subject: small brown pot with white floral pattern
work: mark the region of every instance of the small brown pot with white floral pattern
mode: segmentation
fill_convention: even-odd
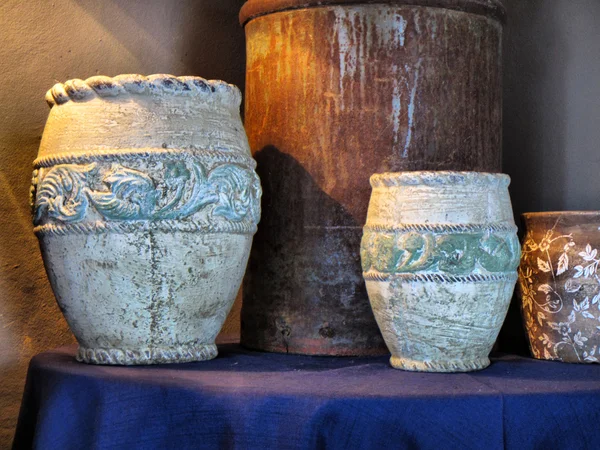
[[[532,353],[535,358],[577,363],[598,363],[600,359],[600,253],[600,211],[572,211],[566,212],[527,213],[522,216],[526,231],[523,242],[521,262],[519,270],[519,287],[522,313]]]

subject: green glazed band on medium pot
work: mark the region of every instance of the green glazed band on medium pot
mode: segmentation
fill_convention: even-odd
[[[598,270],[600,259],[598,252],[600,245],[600,211],[566,211],[562,212],[527,213],[522,216],[525,229],[521,262],[519,269],[519,291],[523,318],[533,356],[540,359],[555,360],[574,363],[598,363],[600,343],[600,274]]]
[[[371,179],[373,190],[361,246],[363,273],[375,317],[392,354],[391,363],[393,367],[408,370],[450,372],[477,370],[489,365],[488,355],[503,323],[516,281],[520,250],[508,191],[509,177],[505,175],[471,172],[405,172],[374,175]]]

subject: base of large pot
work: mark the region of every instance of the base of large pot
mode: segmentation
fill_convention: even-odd
[[[79,347],[76,357],[77,361],[91,364],[112,365],[143,365],[160,364],[181,363],[210,360],[215,358],[218,353],[217,346],[213,344],[167,347],[137,348],[91,348]]]
[[[409,371],[430,372],[465,372],[481,370],[489,366],[490,362],[489,358],[487,357],[471,360],[423,361],[395,356],[390,357],[390,363],[393,368]]]

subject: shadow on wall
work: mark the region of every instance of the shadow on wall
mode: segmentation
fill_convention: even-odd
[[[308,171],[296,159],[273,146],[267,146],[255,154],[257,169],[263,187],[262,216],[251,253],[248,271],[244,283],[244,300],[242,314],[242,339],[245,345],[256,348],[295,353],[338,353],[373,349],[373,354],[383,345],[370,305],[360,267],[360,244],[362,229],[346,208],[323,191]]]
[[[144,66],[152,68],[153,73],[176,70],[180,72],[172,75],[196,75],[211,79],[218,78],[237,85],[243,91],[245,76],[245,62],[243,58],[245,46],[244,34],[236,13],[246,0],[194,1],[167,2],[160,0],[111,0],[100,2],[93,0],[73,0],[84,12],[92,17],[106,29],[107,33],[118,40]]]
[[[563,194],[567,156],[565,145],[565,126],[567,122],[565,103],[565,93],[566,87],[565,68],[569,61],[568,47],[564,33],[565,22],[557,8],[550,8],[545,0],[532,0],[525,2],[518,0],[508,0],[507,4],[509,17],[505,33],[504,62],[504,170],[512,176],[511,190],[515,212],[519,216],[522,212],[545,210],[560,210],[566,207]]]
[[[564,34],[565,19],[554,6],[543,0],[504,0],[508,13],[508,22],[505,29],[504,50],[504,94],[503,171],[512,177],[510,190],[516,221],[519,225],[522,212],[566,209],[565,196],[567,150],[565,146],[565,125],[567,120],[565,105],[565,68],[569,60],[568,48]],[[520,314],[518,299],[515,295],[499,339],[499,350],[529,354]]]

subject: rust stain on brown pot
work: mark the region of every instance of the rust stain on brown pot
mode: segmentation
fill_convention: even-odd
[[[360,266],[359,247],[370,194],[369,176],[376,172],[415,170],[468,170],[498,172],[501,168],[501,74],[500,67],[503,8],[497,0],[435,0],[391,1],[369,4],[352,1],[320,2],[285,0],[249,0],[240,13],[247,34],[247,67],[245,124],[264,190],[263,217],[254,243],[245,285],[242,315],[242,343],[251,348],[298,353],[342,355],[378,354],[386,351],[367,299]]]

